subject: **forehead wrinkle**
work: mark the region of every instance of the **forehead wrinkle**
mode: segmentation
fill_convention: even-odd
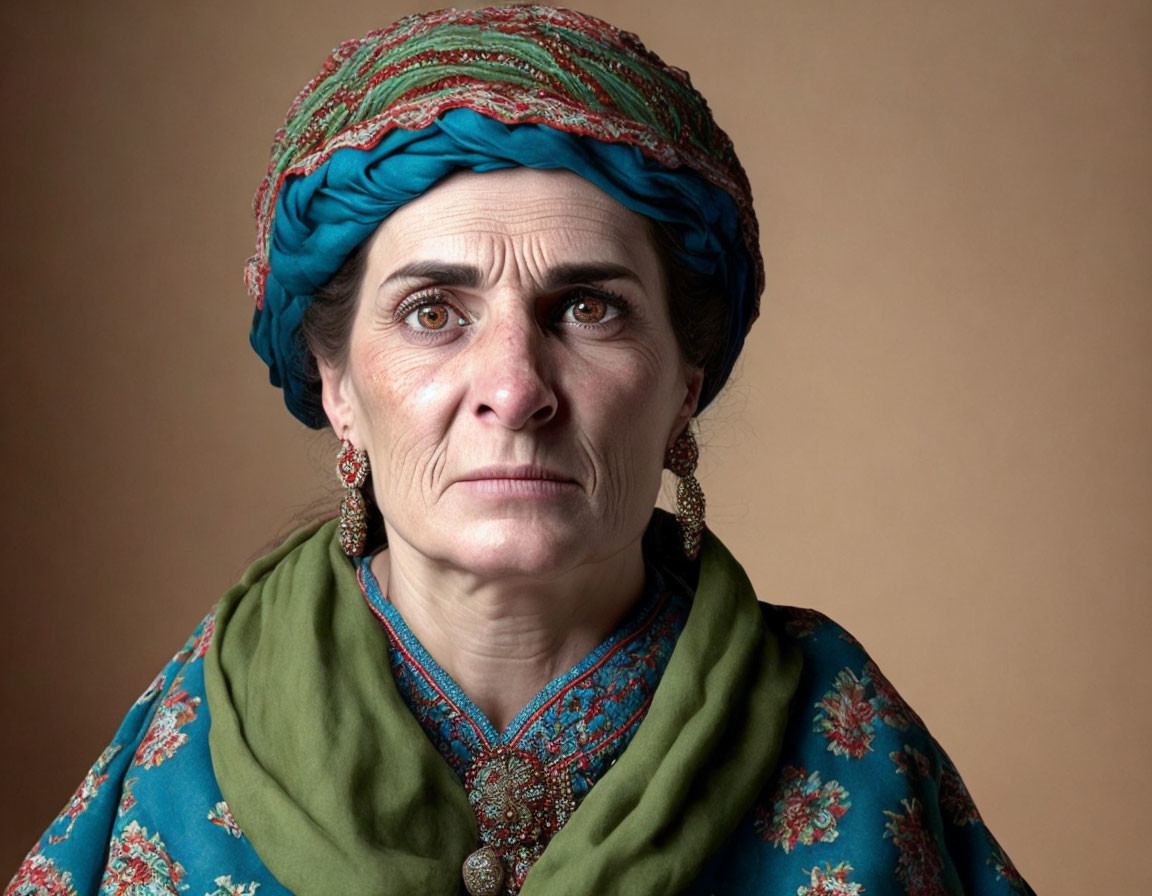
[[[382,242],[400,248],[457,237],[489,236],[493,238],[512,240],[546,236],[565,238],[570,241],[578,235],[588,235],[596,241],[611,241],[625,246],[630,242],[626,237],[630,223],[610,214],[598,217],[580,215],[569,209],[559,213],[553,201],[534,215],[517,214],[512,210],[490,210],[477,207],[445,210],[426,208],[424,214],[400,221],[390,219],[382,225]]]
[[[573,173],[513,169],[507,172],[460,173],[392,214],[379,228],[373,258],[377,272],[386,267],[393,270],[427,261],[474,268],[488,284],[526,279],[544,283],[552,269],[576,264],[626,268],[640,275],[649,269],[643,247],[650,247],[645,220]]]
[[[458,172],[392,214],[389,220],[418,225],[432,216],[438,226],[453,218],[469,217],[477,224],[485,223],[498,229],[521,229],[523,225],[555,218],[570,225],[570,216],[579,215],[601,227],[609,223],[620,225],[636,215],[590,182],[573,173],[561,170],[540,171],[532,169],[517,168],[483,173]]]
[[[391,268],[385,282],[396,279],[405,271],[418,271],[439,266],[447,269],[460,267],[475,272],[480,276],[456,278],[460,285],[472,287],[498,282],[508,273],[514,273],[514,281],[526,278],[538,283],[554,281],[556,270],[583,267],[624,268],[639,278],[641,270],[634,252],[635,240],[628,240],[616,230],[609,233],[589,226],[537,230],[511,235],[489,230],[469,230],[459,233],[436,231],[425,240],[400,239],[393,244],[381,246],[383,256],[401,263]]]

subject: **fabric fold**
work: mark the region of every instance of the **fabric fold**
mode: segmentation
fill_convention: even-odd
[[[338,893],[457,893],[461,861],[477,844],[476,823],[458,781],[425,737],[395,689],[389,670],[386,638],[364,604],[353,568],[339,548],[337,524],[332,520],[315,530],[297,533],[277,551],[256,563],[223,599],[218,610],[215,637],[205,664],[206,687],[212,718],[210,741],[214,770],[228,806],[268,868],[285,887],[302,896]]]
[[[527,877],[521,896],[596,894],[668,894],[680,892],[692,882],[705,861],[732,831],[773,772],[783,741],[790,701],[798,684],[802,662],[797,648],[766,627],[755,594],[740,565],[710,532],[702,547],[700,576],[692,611],[646,717],[629,746],[553,841]]]

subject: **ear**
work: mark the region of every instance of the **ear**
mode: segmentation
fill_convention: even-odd
[[[339,438],[348,438],[359,447],[363,447],[356,430],[357,421],[355,391],[345,370],[337,367],[325,360],[318,358],[317,364],[321,382],[321,394],[323,407],[334,432]]]
[[[686,390],[684,400],[677,413],[666,447],[670,447],[684,430],[695,413],[699,403],[704,377],[704,371],[702,367],[696,366],[686,366]]]

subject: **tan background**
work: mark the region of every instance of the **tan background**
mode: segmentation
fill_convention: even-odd
[[[710,522],[745,562],[764,599],[822,608],[859,636],[953,755],[993,830],[1040,893],[1130,892],[1152,836],[1148,644],[1152,592],[1152,3],[973,0],[966,2],[588,2],[585,7],[641,34],[652,49],[691,71],[749,168],[763,225],[769,292],[735,386],[703,422]],[[132,701],[254,553],[327,501],[331,444],[291,421],[245,340],[250,310],[240,271],[254,240],[248,205],[283,110],[332,45],[417,7],[385,2],[139,3],[4,4],[2,201],[4,500],[0,877],[5,877],[65,801]]]

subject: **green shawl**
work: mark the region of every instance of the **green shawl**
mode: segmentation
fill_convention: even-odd
[[[296,534],[270,555],[256,562],[220,603],[205,672],[211,720],[210,746],[215,773],[228,806],[266,866],[285,887],[300,895],[416,893],[447,896],[461,892],[462,859],[479,845],[476,822],[461,785],[403,702],[390,676],[387,638],[363,600],[352,563],[341,553],[335,521]],[[692,610],[644,721],[614,767],[594,786],[565,827],[554,837],[526,879],[522,896],[669,894],[685,888],[732,830],[774,770],[801,664],[799,652],[767,627],[745,572],[710,533],[704,541],[699,582]]]

